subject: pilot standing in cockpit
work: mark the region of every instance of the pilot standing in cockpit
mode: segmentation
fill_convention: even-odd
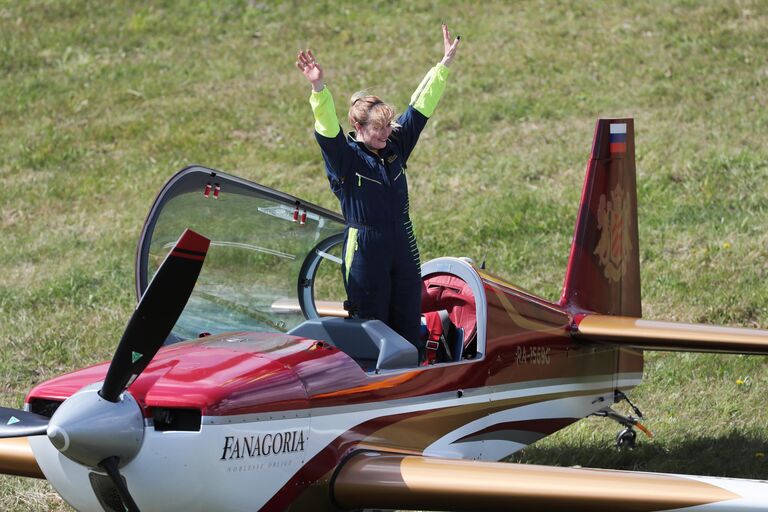
[[[361,92],[352,95],[348,118],[355,131],[344,136],[338,120],[332,96],[325,84],[323,70],[310,50],[298,52],[296,66],[313,86],[310,101],[315,120],[315,137],[321,149],[331,189],[338,198],[347,225],[342,268],[348,299],[346,305],[351,315],[361,318],[376,318],[384,322],[419,349],[420,359],[424,358],[424,343],[419,341],[421,293],[422,286],[419,254],[409,212],[406,163],[426,123],[435,110],[441,96],[460,41],[460,36],[452,40],[447,26],[443,25],[444,56],[440,62],[428,72],[414,93],[406,110],[396,120],[394,108],[377,97]]]

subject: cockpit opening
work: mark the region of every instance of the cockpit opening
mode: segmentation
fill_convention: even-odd
[[[249,332],[288,333],[331,343],[351,356],[368,372],[417,367],[420,363],[415,343],[405,340],[381,321],[348,319],[342,306],[345,296],[341,275],[341,249],[344,238],[344,219],[337,214],[278,191],[203,167],[190,167],[174,175],[159,194],[148,215],[139,244],[136,269],[137,297],[143,294],[157,268],[184,229],[193,229],[212,240],[207,258],[192,294],[166,343],[196,338],[202,333]],[[467,260],[459,258],[437,258],[422,265],[423,287],[424,340],[433,351],[426,364],[454,364],[482,358],[485,349],[486,302],[483,282],[474,266]],[[218,197],[207,194],[213,180],[219,187]]]
[[[367,371],[380,371],[434,364],[452,363],[476,359],[482,356],[485,340],[485,296],[481,278],[468,260],[457,258],[440,258],[427,262],[422,268],[423,283],[422,296],[422,341],[427,347],[426,361],[419,362],[415,344],[406,340],[382,322],[377,320],[351,319],[343,308],[341,298],[335,303],[316,300],[317,270],[332,248],[344,240],[341,236],[321,242],[309,255],[300,272],[298,304],[307,320],[290,331],[289,334],[323,341],[335,346],[348,354]],[[284,302],[279,307],[288,307]],[[341,276],[338,268],[336,276]]]

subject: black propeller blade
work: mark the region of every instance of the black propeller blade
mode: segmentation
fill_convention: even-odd
[[[200,271],[210,243],[208,239],[188,229],[181,236],[159,268],[141,299],[128,324],[109,367],[105,380],[99,395],[108,401],[117,402],[119,396],[144,370],[167,338],[189,299]]]
[[[0,438],[8,438],[45,435],[50,418],[33,413],[15,409],[0,407]]]
[[[139,406],[129,394],[120,401],[120,395],[146,368],[165,341],[182,312],[193,290],[210,244],[210,240],[188,229],[181,236],[160,266],[130,319],[110,364],[103,384],[98,394],[85,388],[63,402],[51,418],[25,411],[0,407],[0,438],[24,437],[48,434],[51,441],[65,456],[79,463],[104,470],[115,486],[124,507],[128,512],[140,512],[119,472],[121,462],[126,463],[136,455],[143,435],[143,419]]]
[[[117,457],[110,457],[103,460],[99,465],[107,474],[115,486],[126,511],[129,512],[141,512],[130,493],[118,470],[119,460]]]

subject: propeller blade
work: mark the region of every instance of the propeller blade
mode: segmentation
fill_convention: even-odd
[[[210,244],[210,240],[188,229],[181,236],[158,269],[132,316],[113,357],[103,385],[98,395],[109,401],[117,402],[119,396],[144,370],[165,341],[182,312],[192,292]]]
[[[0,407],[0,438],[9,438],[45,435],[49,421],[48,417],[25,411],[10,408]]]
[[[104,469],[108,476],[113,482],[120,497],[124,507],[127,512],[140,512],[128,489],[126,484],[119,472],[118,468],[119,464],[119,459],[116,457],[108,457],[98,464],[103,469]]]

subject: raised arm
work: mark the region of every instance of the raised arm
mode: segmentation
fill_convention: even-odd
[[[349,174],[350,149],[346,144],[336,112],[332,95],[324,83],[324,72],[311,50],[298,51],[296,63],[297,68],[312,85],[312,91],[309,99],[315,121],[315,137],[321,149],[326,166],[326,172],[335,191]]]
[[[324,73],[322,68],[310,49],[305,51],[299,51],[297,55],[296,67],[312,85],[312,93],[310,97],[310,102],[315,119],[315,129],[318,134],[327,138],[333,138],[337,136],[341,130],[332,96],[324,84]]]
[[[397,134],[403,157],[406,161],[417,142],[419,137],[427,121],[433,114],[444,91],[449,72],[449,68],[455,57],[460,41],[460,35],[452,41],[447,25],[443,24],[442,29],[444,45],[444,55],[440,62],[429,70],[413,94],[408,109],[397,119],[401,127]]]
[[[449,70],[447,69],[452,63],[454,59],[461,39],[459,35],[452,41],[447,25],[443,24],[442,30],[444,45],[444,55],[440,62],[428,72],[412,96],[410,105],[426,117],[428,118],[432,116],[443,93]]]

